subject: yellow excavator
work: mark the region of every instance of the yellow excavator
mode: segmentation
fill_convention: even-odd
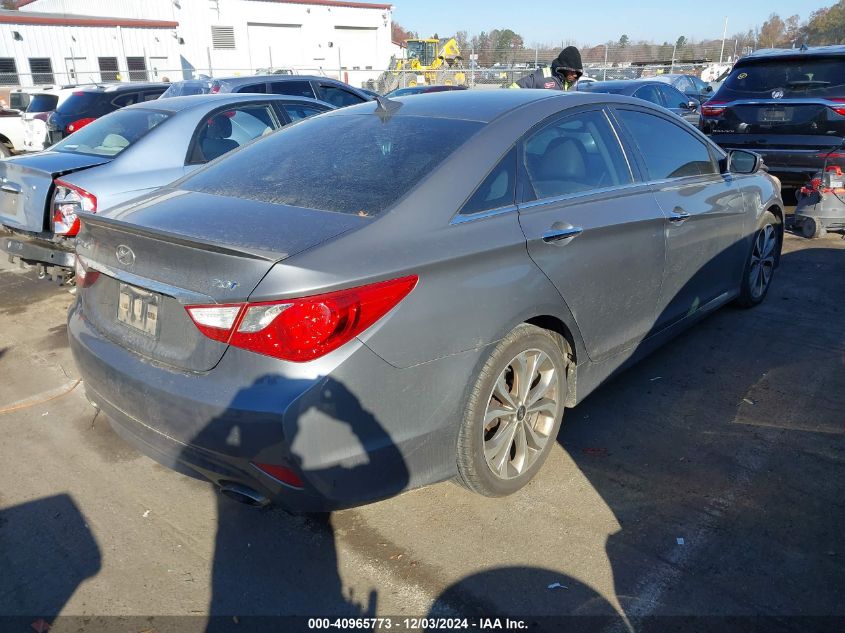
[[[428,38],[430,39],[406,39],[407,55],[404,59],[391,59],[390,70],[379,76],[377,90],[383,94],[398,87],[408,87],[420,85],[464,85],[467,77],[463,71],[463,59],[455,38],[445,39]]]

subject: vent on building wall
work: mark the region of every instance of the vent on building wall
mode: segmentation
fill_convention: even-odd
[[[234,28],[230,26],[211,26],[212,36],[213,49],[236,49],[235,45]]]

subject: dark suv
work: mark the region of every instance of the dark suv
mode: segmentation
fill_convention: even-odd
[[[99,117],[126,106],[156,99],[170,86],[166,83],[122,83],[116,84],[84,86],[73,92],[47,119],[47,131],[49,144],[54,144],[66,136],[78,130]]]
[[[702,106],[702,129],[723,148],[752,150],[762,155],[770,172],[780,178],[785,186],[803,185],[824,166],[825,160],[844,165],[845,148],[841,149],[845,138],[845,46],[829,46],[809,48],[804,46],[799,49],[764,50],[740,59],[714,97]]]

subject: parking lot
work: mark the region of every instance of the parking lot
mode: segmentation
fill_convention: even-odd
[[[160,467],[119,439],[87,402],[66,342],[65,317],[73,295],[5,262],[0,265],[0,414],[4,447],[0,470],[0,611],[3,631],[38,631],[39,619],[61,614],[51,630],[75,631],[103,620],[128,631],[205,630],[209,623],[248,623],[251,615],[353,616],[517,616],[529,623],[623,630],[653,616],[705,616],[702,631],[747,626],[741,616],[767,616],[766,630],[832,630],[833,623],[812,616],[844,616],[845,547],[842,542],[845,434],[845,240],[833,233],[818,241],[787,235],[781,266],[765,304],[751,311],[726,307],[602,388],[565,416],[558,444],[537,479],[516,495],[502,499],[481,499],[448,482],[326,517],[292,516],[280,510],[258,511],[217,496],[211,486]],[[597,619],[542,620],[548,615],[607,616]]]

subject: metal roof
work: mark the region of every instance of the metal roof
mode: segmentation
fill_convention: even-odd
[[[81,15],[18,11],[0,10],[0,23],[15,24],[47,25],[62,26],[118,26],[130,28],[154,28],[173,29],[179,26],[179,22],[159,20],[123,18]]]

